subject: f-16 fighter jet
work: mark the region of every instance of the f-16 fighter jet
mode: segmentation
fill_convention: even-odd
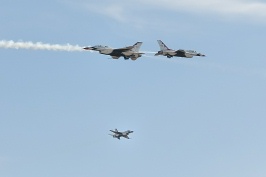
[[[108,134],[114,137],[112,138],[116,138],[120,140],[120,137],[125,137],[123,138],[131,139],[127,136],[131,133],[133,133],[133,131],[129,130],[123,132],[119,132],[116,128],[115,130],[109,130],[115,134]]]
[[[145,53],[139,53],[140,46],[142,45],[142,42],[138,42],[132,46],[128,46],[128,47],[114,49],[107,46],[98,45],[90,47],[85,47],[82,49],[89,50],[99,51],[100,54],[110,55],[113,59],[117,59],[121,57],[125,57],[123,58],[127,60],[127,59],[131,58],[131,60],[135,60],[140,57]]]
[[[193,50],[185,50],[181,49],[177,50],[170,49],[160,40],[158,40],[158,43],[160,47],[160,51],[159,51],[154,55],[156,56],[161,55],[169,57],[167,58],[172,58],[174,56],[179,57],[192,58],[194,56],[206,56]]]

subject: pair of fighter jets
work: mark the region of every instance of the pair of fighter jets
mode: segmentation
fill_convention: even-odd
[[[116,138],[120,140],[120,137],[125,137],[123,138],[131,139],[127,136],[131,133],[133,133],[133,131],[129,130],[123,132],[119,132],[116,128],[115,130],[109,130],[114,134],[108,134],[114,137],[112,138]]]
[[[132,46],[130,46],[122,48],[118,48],[114,49],[107,46],[98,45],[90,47],[85,47],[82,49],[88,50],[92,50],[97,51],[101,54],[110,55],[113,59],[117,59],[123,56],[126,61],[128,59],[135,60],[140,57],[146,53],[139,52],[140,47],[142,44],[142,42],[138,42]],[[158,40],[158,43],[160,47],[160,51],[159,51],[154,55],[156,56],[160,55],[165,56],[167,56],[167,58],[172,58],[173,56],[180,57],[191,58],[194,56],[206,56],[193,50],[182,50],[184,49],[174,50],[169,48],[160,40]]]

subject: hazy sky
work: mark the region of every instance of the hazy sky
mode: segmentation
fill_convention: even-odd
[[[171,49],[193,49],[207,56],[190,59],[161,57],[148,54],[135,61],[121,59],[113,60],[108,56],[93,52],[73,52],[40,50],[8,49],[0,48],[0,177],[133,177],[140,176],[167,177],[266,177],[266,128],[266,55],[265,50],[266,32],[266,2],[261,0],[135,0],[92,1],[88,0],[48,0],[44,1],[16,0],[11,1],[3,0],[0,7],[0,40],[26,41],[65,45],[66,44],[85,46],[101,44],[113,47],[123,47],[134,44],[138,41],[144,42],[140,50],[157,52],[159,48],[156,40],[160,39]],[[125,139],[117,140],[108,135],[110,129],[134,130],[130,140]]]

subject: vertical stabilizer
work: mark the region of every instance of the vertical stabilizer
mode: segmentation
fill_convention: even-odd
[[[161,51],[170,50],[161,40],[157,40],[160,47],[160,49]]]
[[[133,45],[132,51],[137,52],[139,52],[140,47],[142,44],[142,42],[137,42],[137,43]]]

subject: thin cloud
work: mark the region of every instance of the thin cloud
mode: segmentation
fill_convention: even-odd
[[[176,10],[180,11],[184,11],[192,13],[211,14],[221,15],[227,17],[236,17],[243,16],[251,18],[259,18],[263,20],[265,19],[266,15],[266,3],[257,1],[245,0],[178,0],[180,1],[172,0],[165,0],[162,4],[161,0],[142,0],[141,2],[151,5],[159,7],[162,9]]]
[[[125,22],[126,20],[126,16],[125,9],[122,5],[111,3],[102,4],[100,3],[94,4],[90,3],[85,5],[86,9],[94,13],[97,13],[108,17],[120,22]]]
[[[125,22],[126,19],[125,16],[124,8],[120,6],[115,5],[111,5],[111,6],[106,7],[103,12],[110,17],[118,21]]]
[[[101,3],[88,3],[83,1],[86,5],[87,9],[92,11],[106,16],[120,22],[125,22],[129,19],[133,20],[135,18],[141,19],[146,18],[135,10],[142,11],[149,10],[150,13],[152,9],[154,9],[154,13],[163,11],[182,12],[194,14],[207,15],[211,14],[220,17],[228,18],[237,20],[243,18],[246,20],[250,20],[265,21],[266,17],[266,3],[264,2],[249,0],[177,0],[164,0],[162,3],[162,0],[134,0],[122,1],[116,0],[116,1]]]

